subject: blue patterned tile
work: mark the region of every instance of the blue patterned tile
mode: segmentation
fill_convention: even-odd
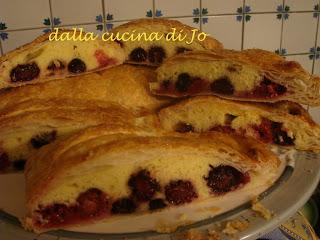
[[[316,47],[312,47],[312,49],[311,47],[309,53],[312,53],[310,54],[309,55],[309,59],[311,60],[315,59],[319,59],[320,55],[320,47],[314,48]]]
[[[283,18],[285,20],[286,20],[290,17],[289,16],[290,7],[286,5],[285,6],[281,5],[277,6],[277,12],[280,12],[277,15],[277,19],[281,20]]]
[[[148,10],[146,13],[146,17],[152,17],[153,15],[152,10]]]
[[[316,18],[318,17],[320,12],[319,8],[319,4],[316,4],[314,7],[314,11],[316,12],[313,13],[313,17]]]
[[[0,37],[2,41],[3,39],[3,41],[7,39],[8,39],[8,33],[4,32],[0,32]]]
[[[244,8],[243,10],[243,7],[241,7],[237,8],[237,11],[238,15],[236,16],[236,20],[240,22],[243,20],[244,17],[245,22],[247,22],[251,20],[251,15],[247,14],[251,12],[251,7],[247,5]]]
[[[276,49],[275,52],[277,54],[283,56],[287,54],[287,50],[283,48],[281,49]]]

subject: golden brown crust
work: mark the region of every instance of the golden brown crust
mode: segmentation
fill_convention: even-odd
[[[32,99],[42,99],[46,100],[54,98],[57,99],[67,99],[93,101],[113,102],[136,111],[145,112],[151,112],[169,103],[169,99],[156,97],[152,96],[149,91],[148,82],[155,78],[154,70],[150,68],[126,65],[117,66],[117,67],[97,72],[75,77],[42,83],[31,86],[27,86],[3,90],[0,96],[0,109],[12,107],[19,103]]]
[[[244,133],[249,136],[260,138],[254,131],[248,130],[253,126],[258,126],[262,123],[263,119],[282,124],[282,130],[286,131],[289,136],[294,139],[294,146],[298,149],[303,150],[320,151],[320,128],[312,119],[306,110],[298,104],[286,101],[270,104],[232,101],[213,96],[199,96],[184,100],[176,104],[160,110],[159,114],[160,123],[164,129],[173,131],[178,130],[179,124],[183,123],[192,125],[194,131],[198,132],[207,131],[215,127],[227,126],[232,128],[239,133]],[[228,116],[234,116],[229,120]]]
[[[123,158],[113,160],[109,159],[108,162],[101,162],[101,157],[120,153],[129,154],[132,150],[136,153],[148,151],[181,151],[181,153],[187,149],[192,149],[205,152],[218,151],[222,154],[226,154],[233,156],[230,160],[239,168],[244,170],[255,169],[258,171],[266,167],[272,169],[277,168],[279,161],[275,155],[263,145],[251,139],[245,139],[234,136],[229,136],[221,133],[213,132],[200,135],[198,134],[178,134],[165,132],[154,129],[148,129],[120,123],[121,124],[109,124],[87,129],[64,140],[56,142],[44,147],[29,159],[25,172],[27,184],[27,204],[29,211],[33,211],[43,196],[67,176],[71,176],[91,168],[93,166],[97,167],[104,164],[120,165],[128,160]],[[42,182],[37,180],[42,178]]]
[[[120,32],[131,31],[137,28],[155,32],[167,33],[173,30],[171,29],[175,27],[178,33],[180,30],[184,30],[188,35],[188,40],[192,34],[191,30],[195,29],[191,27],[180,22],[176,20],[173,20],[161,18],[155,18],[153,19],[141,19],[129,22],[121,25],[113,29],[111,32],[116,33],[116,32]],[[211,37],[207,37],[204,41],[198,41],[196,38],[196,42],[200,44],[204,49],[209,49],[207,50],[223,48],[223,46],[220,42],[215,39]]]
[[[294,61],[288,61],[276,54],[260,49],[249,49],[241,51],[222,49],[212,52],[206,51],[195,51],[177,55],[167,59],[161,67],[157,69],[158,76],[166,71],[166,70],[174,65],[183,65],[189,62],[200,62],[213,63],[220,60],[226,62],[245,65],[257,70],[262,78],[264,77],[287,88],[287,93],[276,98],[259,98],[249,97],[251,98],[221,95],[221,97],[238,100],[246,101],[275,102],[281,100],[288,100],[299,103],[317,106],[320,105],[320,77],[311,75],[302,68],[300,64]],[[158,77],[158,82],[166,80]],[[160,86],[154,85],[154,91]],[[188,73],[188,68],[184,70]],[[220,94],[208,93],[218,95]]]

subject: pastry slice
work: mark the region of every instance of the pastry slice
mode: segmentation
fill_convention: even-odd
[[[42,148],[28,160],[25,173],[26,185],[27,216],[24,223],[25,227],[36,232],[42,232],[54,229],[65,229],[73,225],[81,226],[102,221],[113,226],[113,221],[134,216],[176,209],[183,206],[191,206],[207,201],[213,204],[224,196],[230,196],[236,192],[241,192],[242,196],[246,196],[246,200],[252,199],[252,194],[263,191],[275,181],[280,164],[278,158],[262,144],[257,143],[253,140],[234,137],[219,133],[199,134],[182,134],[168,133],[127,126],[119,126],[115,124],[87,129],[64,140],[55,142]]]
[[[150,92],[149,87],[149,82],[155,78],[155,74],[153,69],[141,66],[121,65],[109,69],[74,77],[32,85],[16,88],[7,89],[0,94],[0,111],[4,108],[14,107],[19,103],[30,100],[66,99],[86,101],[98,101],[113,102],[135,111],[146,112],[152,112],[161,107],[168,104],[170,99],[166,98],[153,96]]]
[[[320,77],[311,75],[301,67],[299,63],[292,61],[288,61],[280,56],[270,52],[258,49],[251,49],[240,51],[228,50],[224,49],[213,52],[190,52],[175,56],[169,59],[157,69],[157,81],[151,84],[151,89],[154,94],[178,97],[200,95],[216,95],[226,98],[244,101],[267,102],[275,102],[281,100],[288,100],[303,104],[316,106],[320,104]]]
[[[283,146],[292,146],[299,150],[320,151],[320,127],[312,120],[307,111],[303,109],[300,105],[287,101],[270,104],[246,103],[222,99],[214,96],[199,96],[182,101],[179,103],[163,109],[159,112],[159,119],[163,128],[170,131],[185,132],[199,132],[216,131],[228,133],[234,133],[252,137],[263,142]]]
[[[32,152],[38,150],[43,146],[63,137],[67,136],[90,126],[116,122],[130,125],[136,123],[136,114],[118,105],[101,102],[78,101],[54,99],[49,101],[37,100],[32,100],[18,104],[14,107],[0,111],[0,173],[22,170],[26,160]]]
[[[122,64],[124,60],[124,53],[120,46],[113,42],[105,42],[99,39],[87,41],[76,41],[72,40],[58,41],[49,41],[50,32],[39,37],[32,42],[21,47],[6,54],[0,58],[0,88],[14,87],[28,84],[32,84],[84,73],[111,67],[117,65]],[[74,35],[79,38],[80,33],[67,30],[61,30],[59,34],[67,34]]]
[[[152,65],[156,66],[161,64],[163,60],[176,54],[194,50],[208,50],[222,48],[222,44],[208,35],[203,41],[199,41],[198,38],[199,30],[183,24],[179,21],[160,18],[155,19],[142,19],[126,23],[115,28],[111,31],[109,36],[114,38],[123,36],[125,40],[132,34],[134,40],[124,41],[123,40],[117,41],[125,52],[126,56],[126,61],[131,63],[140,64]],[[174,38],[178,38],[180,32],[182,40],[183,37],[183,41],[174,41],[170,40],[175,28]],[[139,33],[141,37],[140,41],[137,39]],[[154,39],[153,41],[149,40],[148,36]],[[156,35],[159,39],[155,40]],[[201,35],[199,40],[202,40]],[[169,41],[166,41],[166,37]]]

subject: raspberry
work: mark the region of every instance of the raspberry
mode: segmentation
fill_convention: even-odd
[[[167,201],[171,204],[178,205],[179,205],[190,202],[194,199],[198,197],[198,196],[191,182],[190,181],[182,180],[178,180],[176,181],[171,181],[165,188],[165,193]]]
[[[82,193],[78,196],[77,201],[79,205],[78,206],[80,213],[85,216],[96,216],[107,211],[108,209],[109,204],[107,195],[100,190],[96,188],[92,188]]]
[[[248,174],[244,174],[233,167],[231,166],[219,165],[221,166],[214,167],[210,164],[210,169],[208,176],[203,178],[207,181],[207,186],[211,188],[211,191],[215,194],[219,195],[224,194],[230,191],[232,191],[239,187],[239,186],[248,182],[249,180],[249,176]]]
[[[160,190],[160,186],[156,179],[150,177],[150,172],[144,169],[140,171],[134,175],[131,176],[128,182],[129,187],[131,188],[133,197],[139,201],[143,202],[149,200],[153,197],[156,192]]]
[[[82,60],[78,58],[75,58],[71,60],[68,65],[68,70],[69,72],[77,74],[77,73],[81,73],[86,71],[86,65]]]
[[[40,72],[40,70],[38,66],[34,61],[33,63],[25,64],[19,64],[14,68],[12,69],[10,73],[10,77],[12,82],[19,82],[30,81],[38,77]]]
[[[61,223],[65,222],[65,219],[69,218],[70,215],[73,215],[74,209],[72,208],[67,207],[67,205],[63,204],[54,204],[52,205],[47,207],[41,210],[40,211],[42,218],[44,221],[43,222],[53,225],[58,225]]]

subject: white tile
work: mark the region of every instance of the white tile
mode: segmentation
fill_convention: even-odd
[[[171,18],[174,20],[180,21],[182,23],[188,25],[192,27],[197,28],[199,29],[200,27],[200,18],[196,18],[196,21],[195,18]]]
[[[25,44],[30,42],[34,40],[38,36],[43,34],[43,29],[37,29],[33,30],[26,30],[10,32],[7,39],[4,41],[2,41],[2,45],[4,53],[13,50],[18,47]]]
[[[237,9],[241,7],[243,7],[243,0],[227,0],[229,1],[221,0],[202,0],[202,7],[208,9],[208,13],[211,14],[233,13],[237,13]]]
[[[287,51],[287,53],[304,53],[309,52],[311,47],[314,47],[315,39],[316,32],[317,18],[314,18],[312,13],[290,13],[288,19],[284,20],[283,37],[283,41],[282,45]]]
[[[312,72],[312,68],[313,60],[312,61],[309,57],[309,55],[293,55],[289,56],[286,56],[286,60],[293,61],[295,61],[301,64],[302,67],[310,73]]]
[[[96,21],[96,16],[102,14],[102,7],[101,0],[89,0],[91,1],[85,0],[52,0],[52,13],[54,17],[60,18],[61,22],[63,25],[83,23],[92,23]]]
[[[43,19],[50,17],[49,1],[45,0],[30,0],[26,1],[18,0],[1,0],[0,15],[0,22],[6,23],[8,29],[17,29],[35,27],[43,27]]]
[[[317,4],[319,4],[319,0],[285,0],[285,5],[288,5],[290,7],[290,11],[310,11],[314,10],[314,6]]]
[[[310,115],[312,116],[313,120],[319,124],[320,124],[320,107],[310,107],[309,110]]]
[[[273,52],[280,47],[281,27],[281,21],[277,18],[276,14],[254,14],[249,21],[245,22],[244,33],[244,49],[251,48],[259,48],[271,51]]]
[[[224,47],[227,48],[239,50],[241,49],[242,26],[241,22],[237,21],[235,16],[215,16],[213,17],[208,17],[208,23],[202,25],[202,30],[218,40],[223,43]]]
[[[198,0],[155,0],[155,8],[161,11],[164,17],[181,16],[192,16],[193,14],[193,10],[197,8],[199,12],[200,5],[200,1]]]
[[[282,0],[246,0],[246,5],[250,6],[252,12],[276,12],[279,5],[282,5]]]
[[[144,18],[146,17],[147,11],[152,10],[152,0],[134,0],[134,4],[130,4],[130,6],[128,6],[128,1],[126,0],[104,0],[105,2],[105,6],[106,16],[108,13],[113,15],[113,19],[116,20],[127,20],[131,19]]]

